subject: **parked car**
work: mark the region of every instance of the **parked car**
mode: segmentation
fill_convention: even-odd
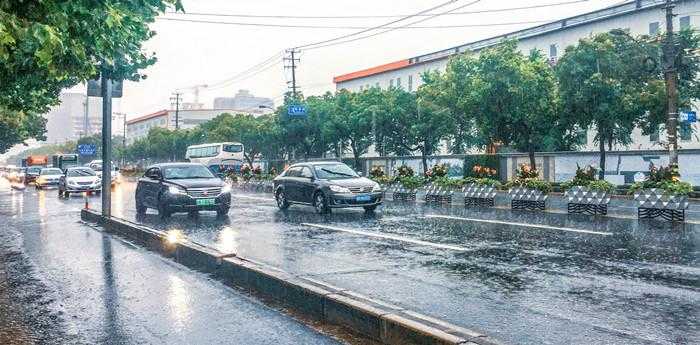
[[[135,195],[137,213],[141,215],[146,213],[147,208],[157,209],[161,217],[167,217],[176,212],[187,212],[194,214],[201,210],[207,210],[216,211],[219,216],[228,214],[231,202],[231,186],[216,176],[204,165],[197,163],[165,163],[149,166],[138,182]]]
[[[60,177],[58,185],[58,193],[59,197],[69,197],[70,193],[79,192],[101,193],[101,180],[97,175],[95,171],[87,167],[74,167],[67,169],[64,175]]]
[[[40,173],[42,169],[42,167],[33,166],[27,168],[24,179],[25,184],[30,184],[34,183],[39,176]]]
[[[367,211],[373,211],[382,203],[383,193],[380,186],[375,182],[359,175],[351,168],[345,164],[338,162],[306,162],[292,165],[279,176],[274,179],[274,188],[277,204],[280,209],[286,209],[292,204],[313,205],[317,213],[327,213],[333,208],[362,207]]]
[[[37,190],[53,186],[58,186],[61,176],[63,176],[63,170],[56,168],[42,168],[39,175],[35,181],[35,185]]]

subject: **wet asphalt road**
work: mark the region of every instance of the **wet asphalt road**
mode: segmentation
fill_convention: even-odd
[[[19,344],[339,344],[339,342],[246,295],[152,253],[79,222],[79,197],[66,201],[58,199],[55,191],[11,191],[0,178],[0,344],[14,345]]]
[[[203,213],[195,219],[181,213],[164,222],[151,210],[140,222],[163,230],[180,229],[192,240],[325,282],[486,333],[511,344],[700,344],[700,226],[695,224],[671,225],[663,222],[512,211],[499,209],[475,210],[389,203],[372,215],[359,210],[337,210],[326,216],[315,215],[310,207],[293,206],[289,211],[278,211],[270,195],[236,192],[229,219],[217,219],[213,214]],[[113,214],[135,221],[133,184],[127,183],[113,191]],[[67,201],[55,201],[55,192],[47,192],[47,198],[57,210],[77,210],[83,203],[79,196]]]

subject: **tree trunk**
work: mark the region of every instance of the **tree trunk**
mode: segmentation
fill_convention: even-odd
[[[421,157],[423,169],[424,176],[428,169],[427,164],[427,160],[426,149],[424,148],[422,149],[421,150]]]
[[[605,138],[603,138],[599,133],[599,142],[600,158],[600,162],[599,179],[602,180],[604,179],[606,161],[606,157]]]
[[[255,157],[252,155],[248,154],[244,154],[244,158],[245,158],[252,172],[253,166],[253,161],[252,157]]]
[[[536,163],[535,154],[534,150],[530,150],[528,153],[530,164],[530,168],[534,170],[536,170]]]

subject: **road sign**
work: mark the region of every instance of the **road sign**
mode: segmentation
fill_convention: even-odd
[[[685,122],[690,123],[697,122],[697,115],[695,111],[681,111],[679,115],[679,119],[681,122]]]
[[[91,97],[102,97],[101,90],[101,79],[89,79],[87,86],[87,95]],[[122,98],[123,81],[119,80],[120,81],[112,80],[112,98]]]
[[[304,105],[290,105],[288,108],[288,116],[293,117],[306,117],[306,109]]]
[[[96,154],[96,145],[92,144],[79,144],[78,147],[78,153],[82,156],[92,156]]]

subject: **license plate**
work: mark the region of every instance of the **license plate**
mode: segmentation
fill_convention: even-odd
[[[356,201],[359,202],[366,202],[371,200],[371,197],[368,195],[359,195],[361,196],[356,196]]]
[[[215,205],[215,199],[197,199],[196,201],[196,205],[199,206],[208,206]]]

